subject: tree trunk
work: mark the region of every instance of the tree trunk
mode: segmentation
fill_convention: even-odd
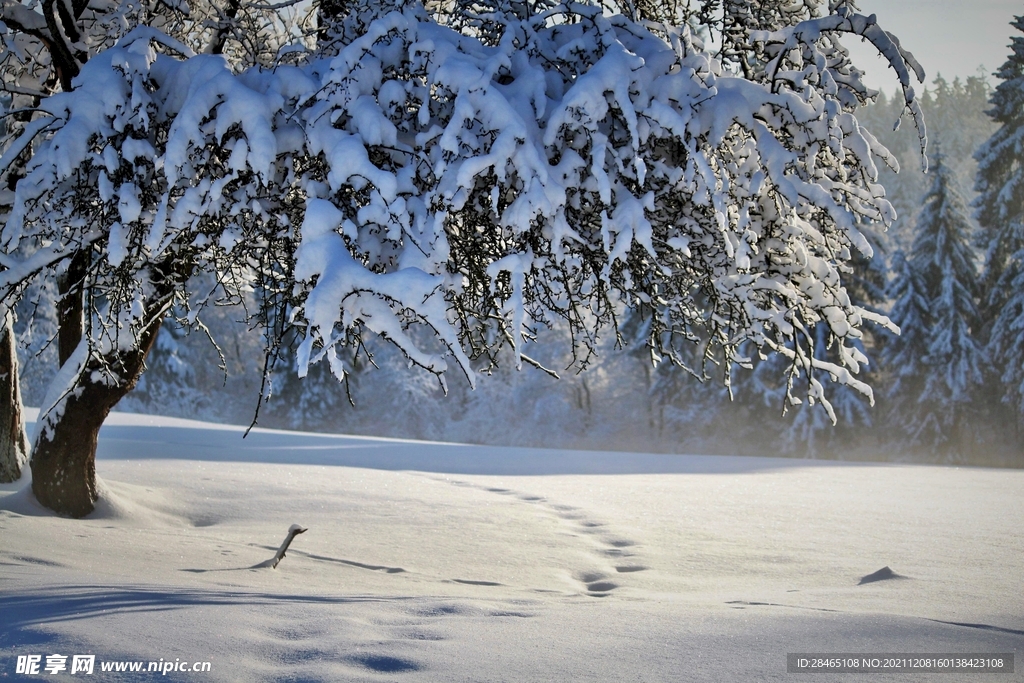
[[[20,392],[18,362],[12,316],[8,313],[5,319],[0,338],[0,483],[7,483],[19,480],[28,457],[29,447],[28,439],[25,431],[22,402]]]
[[[57,278],[59,297],[57,304],[58,342],[58,363],[63,366],[79,346],[84,331],[84,315],[83,282],[88,270],[89,258],[86,252],[79,251],[71,258],[67,271]]]
[[[165,306],[156,307],[149,325],[141,334],[136,347],[127,351],[116,351],[104,357],[88,360],[73,393],[64,399],[62,412],[58,415],[39,416],[39,426],[31,460],[33,492],[40,503],[59,514],[79,518],[92,512],[98,499],[95,464],[99,430],[111,410],[137,383],[145,367],[145,359],[152,347],[160,327]],[[114,382],[100,383],[90,381],[95,372],[115,374],[118,380]]]

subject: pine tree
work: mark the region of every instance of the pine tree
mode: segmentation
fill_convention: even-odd
[[[990,98],[992,108],[988,113],[1000,127],[977,151],[978,171],[976,188],[980,194],[975,202],[977,220],[982,229],[980,241],[986,253],[982,284],[984,326],[989,332],[988,351],[996,366],[1003,369],[1004,400],[1013,406],[1020,420],[1024,413],[1024,268],[1021,263],[1024,259],[1024,37],[1016,36],[1011,39],[1011,56],[996,74],[1001,81]],[[1011,25],[1024,32],[1024,16],[1016,16]]]
[[[1024,259],[1024,247],[1011,256],[1012,266],[1006,270],[998,285],[1010,292],[992,327],[987,349],[993,361],[993,367],[1002,369],[1000,380],[1003,386],[1002,400],[1012,408],[1016,415],[1017,428],[1015,434],[1018,439],[1022,436],[1021,424],[1024,420],[1024,268],[1020,267]]]
[[[890,372],[886,397],[890,421],[902,426],[904,430],[913,433],[916,429],[912,408],[923,387],[923,380],[928,371],[924,361],[927,351],[930,322],[930,303],[925,283],[921,273],[916,270],[903,251],[898,251],[893,255],[892,266],[893,277],[887,291],[893,303],[889,315],[890,319],[900,327],[900,335],[889,335],[881,355],[881,365]]]
[[[973,157],[974,151],[995,132],[996,127],[986,112],[991,89],[984,76],[972,76],[962,81],[958,78],[949,83],[939,74],[920,97],[920,103],[926,119],[930,144],[940,144],[946,155],[946,162],[955,172],[957,178],[965,188],[973,185],[977,164]],[[898,161],[900,166],[898,173],[880,164],[880,180],[898,217],[887,233],[892,244],[909,252],[913,239],[913,227],[921,208],[920,199],[930,188],[931,176],[923,172],[919,162],[920,154],[916,133],[911,126],[902,126],[894,131],[894,123],[898,121],[903,105],[900,97],[886,97],[883,93],[857,117],[860,124],[870,130]]]
[[[972,439],[978,410],[975,400],[984,381],[985,351],[975,336],[979,318],[976,302],[978,283],[970,241],[971,227],[966,206],[953,173],[941,155],[936,155],[932,164],[934,179],[917,222],[912,256],[908,263],[899,265],[903,275],[893,290],[898,297],[891,316],[907,335],[894,343],[887,365],[899,373],[891,391],[896,418],[912,444],[934,449],[951,460],[962,456]]]

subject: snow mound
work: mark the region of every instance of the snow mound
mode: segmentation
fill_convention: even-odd
[[[97,482],[99,497],[93,512],[87,515],[86,519],[98,521],[115,521],[125,525],[146,527],[171,525],[182,526],[187,523],[186,517],[168,512],[171,507],[163,493],[151,487],[136,486],[119,482],[108,482],[98,477]]]
[[[36,516],[57,517],[55,513],[44,507],[36,500],[31,490],[31,481],[29,477],[23,475],[23,481],[17,483],[20,487],[0,499],[0,511],[5,511],[23,516]],[[10,490],[9,486],[3,488]]]
[[[896,579],[903,579],[907,577],[898,574],[891,570],[890,566],[885,566],[877,571],[862,577],[857,585],[862,585],[875,582]]]

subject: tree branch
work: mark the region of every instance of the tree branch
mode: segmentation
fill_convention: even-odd
[[[69,92],[72,88],[72,81],[80,72],[80,66],[71,51],[57,23],[54,13],[54,0],[43,0],[43,17],[50,34],[49,47],[54,66],[63,90]]]
[[[56,8],[58,16],[63,26],[65,34],[68,36],[72,43],[78,43],[81,38],[73,17],[67,5],[63,0],[59,0],[56,4]]]
[[[208,54],[222,54],[224,47],[240,8],[241,0],[229,0],[227,8],[219,22],[207,50]]]

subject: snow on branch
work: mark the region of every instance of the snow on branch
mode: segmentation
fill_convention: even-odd
[[[39,107],[65,123],[58,129],[36,124],[39,142],[3,232],[7,292],[32,261],[31,252],[91,250],[88,290],[109,303],[101,329],[141,326],[142,302],[158,283],[177,282],[177,298],[188,304],[192,274],[210,270],[229,291],[257,293],[256,323],[284,320],[302,332],[297,371],[325,358],[339,377],[368,334],[395,343],[413,363],[443,378],[451,361],[473,382],[472,361],[508,349],[519,365],[536,326],[564,324],[584,348],[603,330],[616,328],[628,309],[650,322],[640,327],[653,356],[684,364],[679,343],[701,343],[707,360],[730,363],[742,342],[784,354],[823,403],[818,374],[871,394],[853,375],[865,360],[856,347],[863,320],[879,321],[851,303],[839,275],[856,250],[871,255],[858,226],[867,221],[889,225],[895,216],[877,183],[876,158],[892,165],[892,155],[858,124],[835,34],[852,33],[869,38],[896,68],[910,109],[918,116],[907,69],[920,67],[868,18],[842,13],[751,36],[770,77],[758,81],[730,72],[683,28],[604,15],[596,6],[550,3],[536,16],[497,2],[497,34],[446,27],[415,3],[363,15],[359,34],[330,55],[314,53],[306,65],[235,71],[222,55],[190,56],[186,49],[142,29],[84,65],[75,90],[46,99]],[[808,328],[825,325],[832,361],[814,355]],[[171,46],[178,57],[141,45]]]
[[[253,566],[252,569],[268,568],[276,569],[282,559],[286,556],[286,552],[296,536],[309,530],[297,524],[292,524],[289,529],[285,538],[274,557]]]
[[[878,95],[869,91],[861,84],[859,71],[847,65],[842,69],[829,68],[836,60],[836,52],[847,55],[844,48],[822,38],[830,33],[859,35],[870,42],[896,73],[904,96],[905,111],[910,113],[918,132],[923,170],[927,172],[927,133],[922,111],[911,83],[911,71],[920,83],[925,82],[925,72],[912,53],[902,48],[897,37],[881,28],[877,23],[876,15],[864,16],[853,12],[847,6],[841,6],[831,15],[804,21],[785,31],[750,31],[750,40],[765,44],[766,53],[773,56],[766,69],[775,88],[782,80],[791,80],[793,85],[801,83],[809,76],[808,71],[826,77],[821,83],[829,94],[842,96],[841,87],[862,97]],[[841,99],[846,103],[850,101],[849,97]],[[872,137],[873,146],[878,146]]]

